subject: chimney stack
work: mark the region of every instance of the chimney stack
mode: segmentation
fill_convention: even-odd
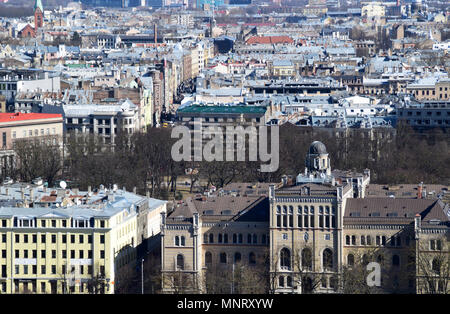
[[[417,198],[420,199],[422,198],[422,192],[423,186],[423,182],[421,182],[418,187]]]

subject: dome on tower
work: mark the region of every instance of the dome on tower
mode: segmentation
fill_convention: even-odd
[[[309,150],[309,154],[327,154],[326,146],[321,142],[319,141],[315,141],[310,145]]]

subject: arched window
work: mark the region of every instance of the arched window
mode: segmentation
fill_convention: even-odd
[[[223,239],[223,238],[222,234],[218,234],[218,243],[222,243]]]
[[[209,234],[209,243],[214,243],[214,236],[211,232],[211,234]]]
[[[371,245],[371,236],[369,235],[366,236],[366,241],[367,245]]]
[[[381,245],[384,246],[386,245],[386,237],[384,236],[382,236],[381,241]]]
[[[354,266],[354,256],[353,254],[349,254],[347,258],[347,262],[348,266]]]
[[[181,246],[185,246],[185,237],[183,236],[181,236]]]
[[[441,262],[439,258],[437,257],[435,257],[432,262],[432,269],[435,273],[440,274],[441,270]]]
[[[240,234],[238,236],[238,243],[243,243],[243,236],[244,235]]]
[[[356,245],[356,236],[354,235],[351,237],[352,241],[352,245]]]
[[[392,260],[392,265],[395,266],[399,266],[400,264],[400,259],[398,255],[393,255]]]
[[[177,257],[177,263],[176,261],[177,270],[183,270],[184,268],[184,258],[182,254],[178,254]]]
[[[212,253],[210,252],[206,252],[205,255],[205,264],[207,265],[211,265],[212,263]]]
[[[239,263],[241,260],[241,254],[240,252],[236,252],[234,256],[234,261],[235,263]]]
[[[228,234],[224,234],[224,243],[228,243]]]
[[[253,265],[256,264],[256,257],[255,253],[251,252],[249,254],[249,264]]]
[[[248,234],[247,239],[247,243],[250,244],[252,243],[252,235],[250,234]]]
[[[281,223],[281,207],[279,204],[277,207],[277,213],[276,217],[277,221],[277,227],[281,227],[282,226]]]
[[[333,254],[331,250],[331,249],[328,248],[323,251],[323,266],[324,270],[332,270],[333,266]]]
[[[350,245],[350,237],[348,234],[346,237],[346,245]]]
[[[290,250],[286,248],[283,248],[280,252],[280,267],[283,269],[290,270],[291,265],[290,254]]]
[[[286,283],[287,287],[292,287],[292,278],[291,276],[287,276],[286,279]]]
[[[208,243],[208,235],[205,233],[203,237],[203,241],[204,243]]]
[[[366,243],[366,239],[364,235],[362,235],[360,239],[360,241],[361,245],[365,245]]]
[[[304,248],[301,253],[301,257],[302,269],[305,270],[312,270],[312,253],[311,249],[307,248]]]
[[[253,244],[257,244],[257,235],[255,234],[253,234]]]
[[[233,234],[233,243],[237,243],[237,234]]]
[[[284,287],[284,278],[285,277],[281,276],[279,278],[279,285],[280,287]]]
[[[227,262],[227,258],[226,253],[222,252],[221,254],[220,252],[220,263],[222,263],[226,264]]]
[[[365,265],[369,264],[369,258],[367,254],[364,254],[362,257],[362,261],[363,265]]]
[[[179,236],[175,236],[175,246],[179,246],[180,244]]]
[[[266,235],[264,234],[262,234],[262,244],[266,244]]]

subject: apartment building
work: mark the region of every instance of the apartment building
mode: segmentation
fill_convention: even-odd
[[[0,292],[5,293],[101,293],[112,294],[126,277],[123,273],[127,267],[134,267],[137,257],[137,249],[147,235],[149,204],[153,202],[152,211],[165,211],[165,202],[160,203],[146,197],[115,188],[109,190],[103,186],[83,192],[76,189],[48,188],[39,181],[32,185],[19,183],[7,184],[0,187],[0,251]],[[144,218],[144,228],[139,228],[140,216]]]

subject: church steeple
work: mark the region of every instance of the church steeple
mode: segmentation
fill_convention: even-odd
[[[41,11],[42,13],[43,11],[43,6],[41,0],[35,0],[34,9],[35,12],[38,7]]]
[[[37,31],[37,29],[42,27],[43,25],[43,6],[41,0],[35,0],[34,9],[34,15],[35,21],[34,19],[35,25],[35,31]]]

